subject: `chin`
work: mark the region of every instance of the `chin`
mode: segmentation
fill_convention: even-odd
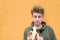
[[[36,26],[39,26],[41,24],[39,23],[35,23]]]
[[[36,24],[38,26],[41,24]]]

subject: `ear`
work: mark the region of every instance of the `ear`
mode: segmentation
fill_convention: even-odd
[[[33,17],[32,15],[32,19],[33,21]]]
[[[43,19],[44,18],[44,14],[42,14]]]

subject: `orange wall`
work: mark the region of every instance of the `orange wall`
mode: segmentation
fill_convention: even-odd
[[[30,13],[31,9],[34,5],[38,5],[42,6],[45,10],[45,21],[46,21],[48,25],[52,26],[53,30],[54,29],[57,39],[60,40],[60,0],[0,0],[0,40],[23,40],[23,35],[24,29],[28,26],[29,26],[32,21],[32,18]]]

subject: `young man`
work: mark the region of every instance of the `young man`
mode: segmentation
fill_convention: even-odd
[[[25,29],[24,34],[24,40],[32,40],[32,34],[28,34],[30,35],[27,34],[31,31],[33,31],[33,27],[37,28],[36,29],[36,31],[39,35],[39,38],[37,39],[42,40],[56,40],[56,39],[53,29],[49,26],[43,21],[44,17],[44,9],[39,6],[35,6],[35,8],[34,6],[31,12],[32,16],[32,19],[33,21],[30,26]],[[35,38],[34,40],[36,40]]]

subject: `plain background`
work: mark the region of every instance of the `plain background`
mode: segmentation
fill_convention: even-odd
[[[38,5],[44,8],[45,10],[44,20],[46,21],[48,25],[49,25],[53,28],[57,38],[57,40],[60,40],[60,0],[0,0],[0,40],[23,40],[23,35],[25,28],[26,28],[30,25],[32,21],[32,17],[30,12],[32,8],[34,5]]]

